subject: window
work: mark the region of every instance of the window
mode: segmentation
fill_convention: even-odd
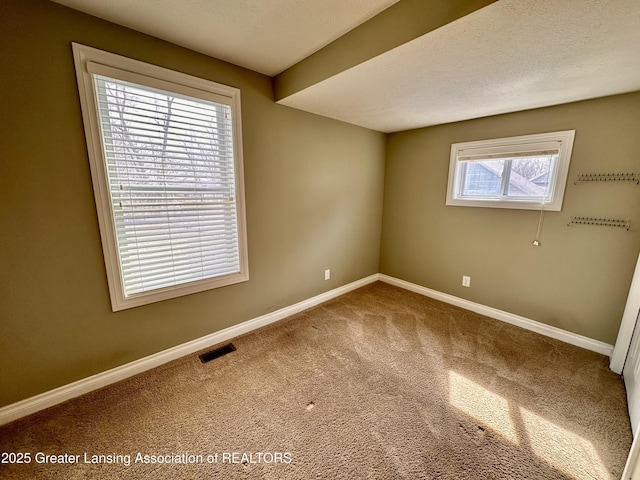
[[[561,210],[575,131],[565,131],[498,139],[453,144],[451,151],[446,205],[527,209]]]
[[[115,311],[248,280],[239,91],[240,90],[73,43],[73,49],[93,183],[112,306]]]

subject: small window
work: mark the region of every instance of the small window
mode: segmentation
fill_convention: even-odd
[[[449,179],[446,205],[503,208],[561,210],[575,131],[566,131],[473,142],[457,143],[452,145],[449,172]]]
[[[73,44],[74,56],[107,274],[113,311],[119,310],[248,280],[239,90],[194,77],[80,45]]]

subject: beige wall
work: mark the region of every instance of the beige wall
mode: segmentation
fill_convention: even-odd
[[[403,132],[388,136],[381,260],[381,272],[443,292],[526,317],[611,344],[615,341],[640,244],[640,187],[631,182],[573,185],[574,176],[581,173],[640,172],[640,93],[629,94]],[[541,247],[532,247],[540,213],[532,211],[445,206],[450,150],[452,143],[569,129],[576,129],[576,136],[562,212],[546,212]],[[570,216],[586,216],[631,219],[634,228],[629,232],[614,228],[580,226],[566,227]],[[461,275],[471,275],[471,288],[461,287]]]
[[[5,405],[199,337],[277,309],[377,272],[381,229],[385,135],[274,104],[269,78],[42,0],[3,0],[0,4],[0,40],[2,111],[0,126],[0,405]],[[119,312],[111,313],[71,50],[73,41],[241,88],[250,275],[249,282]],[[332,280],[324,281],[324,268],[332,268]]]

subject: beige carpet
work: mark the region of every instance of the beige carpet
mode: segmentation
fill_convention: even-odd
[[[0,465],[1,479],[253,479],[619,479],[631,441],[623,383],[607,368],[608,358],[381,283],[375,283],[233,341],[238,350],[204,365],[193,355],[0,428],[0,452],[31,452],[30,465]],[[36,463],[35,453],[77,455],[78,464]],[[135,463],[137,453],[143,462],[157,455],[174,463]],[[120,463],[85,464],[84,452],[90,462],[95,454],[101,462],[111,459]],[[185,464],[185,453],[198,463]]]

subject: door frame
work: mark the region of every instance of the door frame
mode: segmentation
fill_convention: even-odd
[[[610,369],[616,373],[622,374],[623,368],[625,362],[640,309],[640,255],[639,255],[622,319],[616,342],[610,360]]]
[[[633,441],[627,461],[622,475],[621,480],[628,480],[632,479],[634,474],[638,473],[639,464],[640,448],[640,436],[636,436]]]

